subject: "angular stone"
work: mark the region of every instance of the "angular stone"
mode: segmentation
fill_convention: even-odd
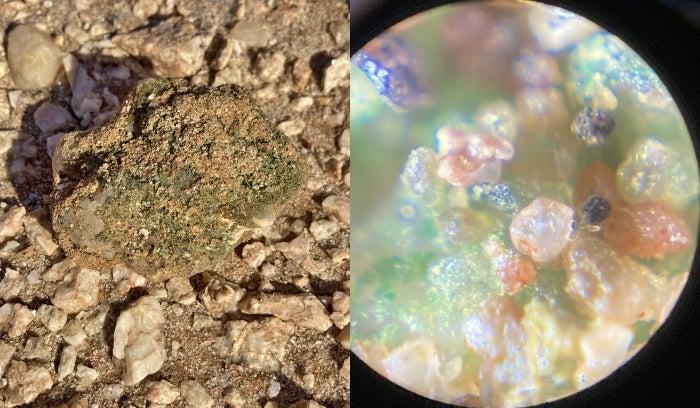
[[[126,385],[135,385],[148,375],[157,372],[166,360],[165,339],[163,332],[165,321],[162,310],[157,300],[150,296],[144,296],[130,304],[127,308],[123,310],[117,319],[114,334],[113,356],[124,368],[122,379]]]
[[[94,306],[98,303],[100,274],[98,271],[75,266],[69,270],[71,271],[66,275],[61,283],[57,287],[51,299],[53,304],[68,314],[76,313]]]
[[[629,325],[644,317],[648,307],[654,298],[654,281],[651,273],[643,266],[625,257],[621,256],[597,238],[583,238],[572,242],[563,257],[567,275],[566,291],[576,303],[579,310],[593,318],[619,322],[624,325]]]
[[[0,378],[3,378],[6,368],[13,356],[16,350],[15,346],[9,343],[4,341],[0,341]]]
[[[241,312],[248,314],[270,314],[284,321],[288,321],[298,325],[320,331],[324,331],[332,326],[332,322],[326,309],[322,303],[314,296],[310,294],[297,295],[275,294],[265,294],[261,293],[244,300],[241,306]]]
[[[560,202],[544,197],[538,197],[516,214],[510,225],[510,236],[514,246],[520,252],[538,263],[547,263],[553,261],[565,247],[573,230],[573,220],[574,212],[571,208]]]
[[[26,332],[27,328],[35,316],[30,309],[24,305],[17,303],[4,303],[0,308],[0,332],[6,331],[9,338],[17,338],[21,336]]]
[[[697,195],[700,190],[696,167],[689,165],[682,159],[681,155],[659,140],[654,138],[643,138],[636,142],[628,151],[617,170],[617,182],[621,194],[629,203],[640,203],[651,200],[662,201],[672,206],[681,206]]]
[[[533,7],[528,14],[528,26],[539,47],[546,51],[556,52],[564,50],[573,46],[592,34],[600,30],[598,26],[592,22],[576,14],[558,7],[544,5],[539,7]]]
[[[212,316],[218,318],[222,317],[225,313],[232,313],[238,311],[238,302],[245,296],[245,289],[239,287],[229,282],[216,278],[209,281],[204,289],[199,296],[202,302]]]
[[[181,382],[180,387],[180,392],[183,397],[188,403],[189,405],[194,407],[209,408],[213,407],[215,402],[213,398],[208,394],[205,388],[196,381],[191,380]]]
[[[32,402],[42,393],[50,389],[54,383],[48,370],[42,366],[31,363],[25,364],[25,362],[13,360],[6,372],[7,384],[6,397],[5,402],[8,408]]]
[[[49,35],[29,25],[21,25],[14,28],[7,37],[7,59],[15,86],[20,89],[32,90],[46,87],[52,84],[61,66],[62,51],[52,40]]]
[[[75,363],[77,359],[77,351],[74,346],[70,345],[64,347],[62,352],[57,370],[57,380],[60,381],[69,375],[73,372],[75,367]]]
[[[651,201],[635,204],[615,210],[605,222],[603,226],[603,236],[606,242],[619,253],[632,255],[643,258],[650,258],[663,259],[666,254],[685,251],[693,247],[694,239],[692,232],[684,219],[677,213],[663,203]]]
[[[219,353],[223,356],[230,355],[237,362],[252,369],[273,372],[277,371],[286,354],[286,344],[291,334],[294,330],[294,325],[275,318],[269,318],[259,321],[247,322],[239,320],[227,322],[225,336],[217,338]]]
[[[64,107],[53,102],[45,102],[41,105],[40,105],[34,113],[33,117],[36,124],[43,133],[51,133],[60,130],[64,130],[75,125],[75,120],[73,117]]]
[[[180,391],[179,388],[165,380],[159,381],[151,381],[146,384],[146,399],[151,402],[157,404],[170,404],[176,400],[180,395]]]
[[[80,257],[87,264],[99,263],[101,259],[119,261],[151,280],[161,281],[176,275],[188,276],[197,271],[211,269],[242,240],[246,239],[244,226],[254,226],[254,217],[274,211],[303,185],[306,166],[296,148],[269,123],[246,90],[230,85],[210,89],[189,87],[184,80],[144,80],[139,83],[126,100],[120,113],[102,129],[92,132],[69,133],[62,138],[53,158],[54,180],[53,225],[64,252]],[[240,226],[241,233],[233,233]]]

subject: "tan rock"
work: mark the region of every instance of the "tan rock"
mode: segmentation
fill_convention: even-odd
[[[330,214],[336,217],[340,221],[348,225],[350,224],[350,202],[348,198],[338,196],[334,195],[331,195],[322,202],[322,206],[325,211]]]
[[[44,304],[39,307],[36,314],[35,318],[51,331],[56,332],[63,328],[67,321],[67,314],[63,311],[52,305]]]
[[[54,43],[49,35],[29,25],[21,25],[14,28],[7,37],[7,58],[11,74],[16,87],[20,89],[30,90],[43,88],[52,84],[60,68],[62,53],[61,49]]]
[[[180,387],[180,392],[185,400],[193,407],[210,408],[214,406],[214,400],[207,392],[205,388],[196,381],[191,380],[181,382]]]
[[[334,293],[332,300],[333,312],[330,316],[331,319],[336,326],[341,329],[348,325],[350,318],[350,297],[346,293],[339,291]]]
[[[196,299],[196,294],[188,279],[184,277],[172,277],[166,284],[166,288],[171,299],[176,302],[185,305],[191,305]]]
[[[60,381],[69,375],[74,371],[75,365],[77,358],[77,351],[74,346],[69,345],[63,348],[57,370],[57,380]]]
[[[5,371],[8,364],[12,358],[16,350],[15,346],[7,342],[0,340],[0,379],[4,376]]]
[[[237,362],[252,369],[273,372],[278,370],[283,359],[286,354],[286,343],[294,329],[293,325],[274,318],[269,318],[261,321],[246,322],[241,320],[227,322],[225,336],[217,338],[219,353],[223,356],[230,355]]]
[[[200,294],[200,298],[202,302],[213,317],[217,318],[222,316],[226,313],[231,313],[238,310],[238,302],[245,296],[245,289],[238,287],[231,283],[217,278],[214,278],[209,281],[204,289]]]
[[[6,303],[0,307],[0,331],[6,331],[10,338],[16,338],[22,336],[33,319],[34,315],[32,311],[24,305],[16,303]]]
[[[328,312],[322,303],[314,296],[310,294],[289,295],[287,294],[267,294],[261,293],[243,300],[241,303],[241,312],[248,314],[270,314],[284,321],[288,321],[304,327],[310,328],[321,331],[327,330],[332,324]]]
[[[27,363],[17,360],[13,360],[6,372],[7,383],[6,396],[5,402],[8,408],[32,402],[42,393],[50,389],[53,384],[50,372],[42,366],[32,363]]]
[[[117,320],[114,335],[113,355],[118,364],[124,367],[122,379],[126,385],[135,385],[148,375],[157,372],[161,367],[166,359],[165,338],[163,331],[165,320],[160,304],[152,296],[144,296],[130,304],[127,308],[122,311]]]
[[[164,380],[159,381],[151,381],[146,384],[146,392],[145,396],[148,401],[158,404],[165,404],[165,405],[173,403],[180,395],[180,389],[176,386]]]
[[[22,219],[26,213],[25,207],[13,206],[6,212],[0,220],[0,243],[8,238],[15,237],[21,229],[23,224]]]
[[[94,306],[98,304],[100,273],[97,271],[76,266],[74,266],[57,287],[51,299],[54,305],[69,314],[76,313]]]

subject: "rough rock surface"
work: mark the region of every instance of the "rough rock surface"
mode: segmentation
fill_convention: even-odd
[[[305,166],[294,146],[269,123],[254,101],[244,89],[229,84],[211,89],[188,86],[185,80],[144,80],[138,84],[115,119],[99,131],[69,133],[63,137],[54,154],[53,165],[56,187],[54,194],[53,223],[63,249],[70,254],[77,252],[85,255],[124,262],[138,273],[156,281],[175,275],[190,275],[193,270],[212,269],[242,239],[234,230],[235,225],[252,226],[251,218],[275,209],[294,194],[304,181]]]
[[[166,351],[164,345],[163,327],[165,322],[162,310],[156,299],[151,296],[144,296],[133,303],[119,315],[116,324],[114,335],[113,357],[124,364],[123,382],[129,385],[136,384],[148,375],[158,371],[166,360]]]
[[[7,58],[16,88],[31,90],[46,87],[54,81],[58,72],[62,55],[61,49],[53,42],[50,36],[34,27],[29,25],[20,25],[12,30],[7,38]]]
[[[248,314],[270,314],[284,321],[291,321],[301,326],[321,331],[327,330],[332,324],[328,312],[320,301],[312,295],[288,295],[266,294],[258,294],[243,301],[243,305],[241,311]]]

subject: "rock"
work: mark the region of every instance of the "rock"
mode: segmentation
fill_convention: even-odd
[[[505,285],[509,295],[514,295],[534,280],[536,276],[536,270],[532,263],[524,257],[514,256],[506,258],[497,262],[496,273],[499,278]]]
[[[76,319],[84,323],[83,327],[86,333],[90,336],[92,336],[103,333],[106,318],[110,308],[108,303],[102,303],[89,311],[84,311],[77,314]]]
[[[0,220],[0,243],[8,238],[15,237],[23,226],[22,219],[26,213],[25,208],[20,206],[13,206],[6,212]]]
[[[0,378],[3,378],[6,368],[8,364],[12,358],[16,350],[15,346],[7,342],[0,340]]]
[[[129,292],[132,288],[145,286],[148,281],[142,276],[132,270],[122,263],[115,265],[112,269],[112,278],[115,284],[115,292],[119,295],[123,295]]]
[[[29,216],[23,218],[23,223],[26,235],[34,245],[38,246],[42,253],[47,256],[53,256],[58,249],[58,245],[54,241],[51,233],[38,219],[43,219],[43,215],[33,211]]]
[[[574,211],[563,203],[544,197],[538,197],[516,214],[513,219],[510,226],[510,236],[514,246],[521,253],[529,257],[537,263],[547,263],[553,261],[565,247],[573,230],[573,223]]]
[[[217,322],[211,317],[205,314],[195,313],[193,317],[192,330],[199,331],[206,328],[213,327],[217,326]]]
[[[10,301],[18,296],[21,290],[23,290],[27,283],[26,278],[17,271],[13,269],[9,268],[5,268],[5,274],[0,284],[0,298],[6,301]]]
[[[278,396],[281,389],[281,384],[277,381],[275,380],[271,380],[267,390],[267,394],[268,398],[274,398]]]
[[[157,372],[161,367],[166,359],[165,340],[163,332],[165,320],[160,304],[152,296],[144,296],[130,304],[127,308],[123,310],[117,319],[114,334],[113,357],[124,369],[122,379],[126,385],[135,385],[148,375]]]
[[[351,224],[350,223],[350,203],[348,198],[333,195],[326,197],[322,203],[322,206],[325,211],[347,225]]]
[[[40,337],[32,336],[27,339],[25,345],[23,358],[26,360],[30,360],[37,359],[47,361],[53,359],[52,350],[54,340],[52,337],[46,336]]]
[[[7,58],[11,74],[16,87],[20,89],[31,90],[43,88],[52,84],[60,68],[62,55],[62,51],[52,40],[49,35],[29,25],[19,25],[12,30],[7,37]]]
[[[339,371],[340,376],[344,379],[349,382],[350,380],[350,359],[349,357],[344,360],[344,361]]]
[[[69,375],[73,372],[75,367],[75,363],[77,359],[77,352],[74,346],[69,345],[64,347],[61,355],[59,364],[57,370],[57,380],[60,381]]]
[[[284,72],[286,59],[283,53],[279,52],[265,51],[258,54],[253,66],[254,72],[257,78],[264,82],[276,82]]]
[[[576,209],[581,210],[586,203],[593,197],[597,197],[604,200],[610,204],[611,211],[625,204],[623,199],[618,192],[615,174],[604,163],[597,161],[593,161],[579,174],[576,180],[574,194],[574,205]]]
[[[9,101],[6,91],[2,90],[0,93],[0,119],[0,123],[5,120],[9,120],[12,108]],[[0,74],[0,79],[2,76]]]
[[[324,219],[312,221],[309,230],[313,236],[316,241],[322,241],[331,238],[334,234],[340,230],[339,224],[335,221]]]
[[[6,396],[5,402],[8,408],[32,402],[42,393],[50,389],[53,383],[51,375],[47,369],[41,366],[31,363],[26,364],[24,361],[13,360],[6,372],[7,383]]]
[[[180,392],[185,400],[193,407],[210,408],[214,406],[215,401],[197,381],[190,380],[181,382],[180,387]]]
[[[289,242],[282,242],[277,244],[276,248],[283,253],[288,259],[297,263],[310,273],[317,275],[324,272],[326,270],[325,263],[316,261],[310,252],[312,242],[306,234],[303,234],[298,236]]]
[[[563,257],[567,275],[566,291],[576,303],[578,309],[592,318],[618,322],[624,325],[631,325],[644,316],[654,297],[655,288],[651,272],[640,264],[621,256],[600,240],[593,238],[584,238],[573,241]],[[649,311],[649,318],[657,313]]]
[[[341,329],[345,327],[349,324],[350,318],[350,299],[348,295],[344,292],[336,291],[333,295],[332,302],[333,312],[330,316],[331,319],[336,326]]]
[[[581,211],[583,215],[584,222],[589,225],[599,225],[604,221],[605,221],[610,214],[611,210],[611,204],[605,199],[594,194],[592,194],[583,204]]]
[[[664,204],[656,201],[649,201],[639,204],[635,204],[615,210],[603,224],[603,237],[610,246],[621,254],[632,255],[647,259],[651,258],[662,259],[669,253],[686,251],[694,246],[694,240],[693,233],[683,217]]]
[[[253,243],[245,245],[242,250],[242,256],[245,263],[249,266],[253,268],[259,267],[270,254],[272,252],[270,248],[265,245],[261,242],[253,242]]]
[[[245,44],[247,46],[252,48],[263,47],[267,45],[271,35],[269,31],[258,23],[247,21],[239,21],[232,29],[229,34],[230,37]]]
[[[696,172],[692,170],[693,166],[686,163],[680,155],[658,139],[652,138],[643,138],[634,143],[629,149],[617,170],[617,181],[620,193],[629,203],[640,203],[651,200],[664,202],[672,206],[682,206],[697,195],[700,190],[700,186]]]
[[[87,335],[83,328],[82,323],[76,319],[72,319],[67,322],[61,331],[61,335],[67,343],[75,347],[79,347],[83,343],[87,337]]]
[[[43,133],[51,133],[60,130],[64,130],[75,126],[75,121],[72,115],[62,106],[53,102],[47,101],[38,107],[33,116],[35,123]]]
[[[327,93],[336,88],[345,88],[349,87],[350,58],[348,52],[332,60],[330,65],[326,69],[324,73],[323,80],[322,90]]]
[[[294,328],[293,324],[284,322],[276,318],[267,318],[260,321],[247,322],[240,320],[234,320],[226,322],[226,332],[224,336],[216,338],[219,352],[222,356],[232,356],[234,361],[254,370],[274,372],[278,370],[283,359],[286,354],[286,344]]]
[[[34,313],[27,307],[18,303],[4,303],[0,308],[0,332],[6,331],[9,338],[16,338],[22,336],[25,332],[28,326],[34,318]]]
[[[63,328],[67,321],[67,314],[60,309],[52,305],[44,304],[38,308],[35,318],[40,322],[48,329],[53,332],[57,332]]]
[[[204,63],[205,53],[214,35],[214,30],[202,31],[193,23],[180,17],[171,17],[150,27],[136,30],[125,34],[118,34],[111,38],[115,44],[129,53],[137,57],[148,58],[152,63],[154,72],[161,77],[188,77],[194,75]]]
[[[76,368],[75,374],[78,380],[78,383],[75,389],[80,392],[90,389],[95,380],[99,377],[99,373],[94,369],[86,366],[80,363]]]
[[[345,20],[343,21],[338,21],[332,22],[328,24],[328,31],[331,36],[335,42],[337,46],[342,47],[348,43],[350,39],[350,25],[349,21]]]
[[[342,346],[344,348],[348,350],[350,349],[350,325],[346,325],[339,333],[336,339]]]
[[[292,197],[303,183],[306,166],[296,148],[267,121],[255,103],[243,89],[230,85],[209,89],[190,87],[184,80],[143,80],[131,93],[117,117],[103,128],[94,132],[67,133],[62,139],[54,154],[53,226],[63,250],[92,264],[104,259],[120,262],[152,281],[159,282],[174,276],[185,276],[212,268],[249,235],[245,227],[254,227],[253,218],[262,214],[273,213],[283,202]]]
[[[328,312],[322,303],[314,296],[310,294],[291,295],[283,294],[262,294],[262,293],[243,300],[241,307],[242,312],[248,314],[270,314],[284,321],[288,321],[301,326],[321,331],[327,330],[332,324]]]
[[[68,314],[76,313],[94,306],[99,302],[99,293],[100,273],[97,271],[76,266],[71,268],[61,283],[59,283],[51,299],[53,304]]]
[[[245,296],[245,289],[239,287],[229,282],[216,278],[210,280],[199,296],[202,302],[213,317],[220,318],[226,313],[232,313],[238,311],[238,302]]]
[[[575,116],[570,129],[580,142],[588,146],[601,146],[606,140],[608,135],[613,129],[615,125],[615,119],[614,112],[598,108],[585,107]]]
[[[289,120],[281,122],[278,125],[279,130],[288,137],[292,137],[300,135],[304,130],[307,124],[302,120],[294,119],[296,120]]]
[[[152,16],[157,14],[159,5],[162,4],[160,0],[152,1],[154,0],[137,0],[132,7],[133,15],[142,20],[145,20]]]
[[[598,26],[590,21],[572,12],[556,7],[544,5],[540,7],[533,7],[528,14],[528,26],[539,47],[546,51],[556,52],[565,50],[575,45],[592,34],[600,30]]]
[[[183,277],[173,277],[165,284],[170,298],[178,303],[185,305],[191,305],[196,299],[196,294],[188,279]]]
[[[165,404],[165,405],[173,403],[180,395],[180,391],[178,387],[164,380],[159,381],[149,381],[146,385],[146,392],[145,396],[148,401],[155,404]]]

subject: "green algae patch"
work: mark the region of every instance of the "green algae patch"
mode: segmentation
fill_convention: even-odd
[[[241,241],[257,219],[268,217],[297,192],[305,181],[306,167],[297,148],[270,123],[246,90],[231,84],[213,88],[189,86],[186,81],[173,79],[147,79],[138,83],[115,118],[99,130],[68,133],[62,139],[53,158],[54,184],[52,211],[53,223],[60,245],[68,255],[94,260],[123,262],[153,281],[160,281],[173,276],[187,276],[213,267]]]

